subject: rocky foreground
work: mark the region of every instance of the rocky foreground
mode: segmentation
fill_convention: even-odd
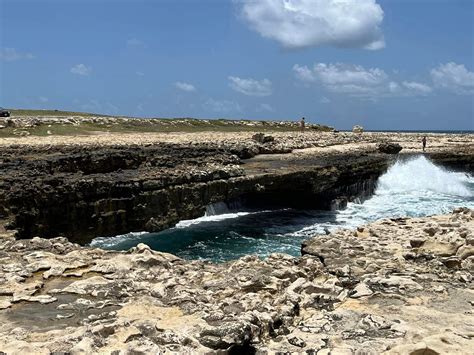
[[[310,354],[361,354],[374,353],[405,354],[469,354],[474,348],[474,292],[472,286],[474,267],[474,211],[461,208],[448,215],[420,218],[384,219],[353,231],[343,230],[313,238],[302,245],[302,257],[296,258],[276,253],[264,260],[251,255],[225,264],[182,260],[172,255],[156,252],[141,244],[127,252],[115,252],[81,247],[62,238],[20,240],[4,237],[0,240],[0,350],[9,354],[89,353],[126,354],[171,353],[251,353],[298,352]]]

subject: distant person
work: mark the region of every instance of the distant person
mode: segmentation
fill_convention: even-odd
[[[300,128],[303,133],[305,130],[305,117],[302,117],[300,121]]]
[[[425,135],[422,139],[423,152],[425,152],[426,145],[427,139],[426,141],[426,137]]]

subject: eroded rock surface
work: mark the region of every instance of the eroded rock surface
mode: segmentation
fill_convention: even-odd
[[[459,209],[450,214],[424,218],[384,219],[353,231],[341,230],[328,235],[316,236],[302,245],[303,257],[296,258],[281,254],[274,254],[264,260],[251,255],[222,265],[201,261],[186,261],[169,254],[156,252],[141,244],[127,252],[115,252],[81,247],[62,238],[21,240],[4,237],[0,241],[0,349],[9,354],[68,352],[76,354],[97,352],[119,354],[171,352],[182,353],[204,353],[216,351],[263,354],[281,352],[321,354],[360,353],[420,354],[469,354],[474,344],[474,292],[472,288],[473,264],[474,210]]]
[[[344,207],[347,202],[372,192],[377,179],[397,157],[377,152],[377,143],[392,142],[402,145],[405,156],[421,151],[421,135],[389,133],[309,132],[274,132],[258,135],[260,141],[253,140],[254,132],[148,133],[135,134],[99,134],[95,136],[60,137],[0,138],[2,153],[0,160],[0,229],[16,230],[19,238],[66,236],[71,241],[86,243],[98,236],[112,236],[133,231],[159,231],[172,226],[181,220],[203,216],[207,204],[237,200],[264,201],[273,206],[277,203],[295,207],[327,209]],[[429,156],[436,162],[470,171],[474,170],[474,135],[427,135]]]
[[[402,150],[402,146],[400,144],[396,143],[389,142],[385,142],[384,143],[380,143],[377,147],[380,152],[388,154],[397,154]]]

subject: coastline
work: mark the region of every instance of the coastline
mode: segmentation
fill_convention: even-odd
[[[272,140],[264,143],[253,140],[254,132],[103,133],[94,135],[0,138],[0,145],[3,151],[0,193],[0,223],[10,230],[15,230],[21,238],[66,236],[73,241],[87,243],[93,238],[145,231],[155,232],[171,227],[181,220],[201,217],[208,204],[242,199],[251,201],[267,199],[270,204],[279,198],[284,204],[322,209],[341,208],[353,199],[372,194],[377,178],[398,158],[422,153],[419,134],[309,132],[303,134],[298,132],[276,132],[266,133]],[[448,134],[429,135],[427,156],[435,162],[452,169],[474,172],[474,137]],[[379,153],[377,145],[384,142],[392,142],[400,145],[403,149],[398,155]]]
[[[355,232],[342,230],[323,236],[316,236],[302,245],[303,257],[296,258],[281,254],[273,254],[264,260],[251,255],[223,264],[182,260],[172,255],[153,251],[143,244],[124,252],[105,251],[72,244],[64,238],[19,240],[0,238],[2,277],[0,312],[0,349],[8,354],[45,353],[66,351],[71,353],[150,352],[208,353],[214,351],[254,353],[285,352],[353,353],[359,350],[391,354],[416,354],[421,351],[456,354],[465,354],[472,344],[472,288],[474,211],[461,208],[450,214],[421,218],[384,219],[358,228]]]
[[[267,132],[255,138],[255,131],[235,132],[100,133],[91,135],[56,135],[0,138],[2,150],[0,192],[0,323],[7,325],[0,330],[0,350],[9,354],[62,352],[80,353],[149,352],[207,353],[219,351],[228,353],[309,352],[317,353],[369,351],[402,354],[426,350],[462,354],[471,344],[473,249],[474,211],[461,208],[448,215],[419,218],[387,218],[350,231],[340,230],[327,235],[318,235],[303,244],[301,258],[275,253],[264,260],[252,255],[221,264],[204,261],[187,261],[170,254],[157,252],[142,243],[125,253],[80,246],[95,237],[145,230],[160,231],[182,220],[202,216],[207,205],[235,200],[337,210],[354,199],[372,195],[377,179],[393,162],[421,154],[421,133]],[[474,136],[454,134],[429,134],[426,156],[443,167],[474,172]],[[378,144],[390,143],[403,148],[399,154],[382,153]]]

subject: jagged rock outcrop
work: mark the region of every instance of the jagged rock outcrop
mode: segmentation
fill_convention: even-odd
[[[402,146],[400,144],[391,142],[385,142],[378,144],[377,148],[379,152],[389,154],[397,154],[402,150]]]
[[[238,199],[250,204],[263,203],[273,206],[331,209],[342,208],[354,198],[370,196],[375,187],[377,177],[383,173],[394,157],[376,152],[376,144],[383,142],[399,142],[405,148],[399,156],[407,156],[420,149],[418,135],[411,134],[367,133],[363,135],[348,133],[284,133],[272,132],[273,142],[259,143],[252,139],[253,133],[211,133],[147,135],[100,135],[96,137],[36,137],[26,141],[20,138],[0,140],[3,155],[0,159],[0,224],[17,231],[20,238],[65,236],[74,241],[85,243],[98,236],[109,236],[135,231],[158,231],[172,226],[180,220],[202,216],[207,204]],[[431,135],[429,157],[446,165],[473,171],[474,163],[472,137],[464,135]]]
[[[263,144],[272,142],[274,141],[274,137],[273,136],[262,133],[257,133],[252,136],[252,139],[258,142]]]
[[[300,259],[276,253],[264,260],[252,255],[222,265],[201,261],[186,261],[169,254],[156,252],[141,244],[127,252],[114,252],[81,247],[62,238],[19,240],[3,237],[0,243],[0,351],[12,354],[64,352],[81,353],[114,353],[118,354],[159,352],[198,353],[221,351],[232,353],[358,353],[418,354],[422,352],[436,353],[467,354],[472,348],[472,293],[474,211],[461,208],[451,214],[424,218],[385,219],[352,231],[338,231],[328,235],[316,236],[302,245],[303,255]]]
[[[164,144],[142,147],[97,147],[93,150],[81,147],[57,147],[53,150],[9,148],[5,150],[2,167],[3,174],[0,183],[0,213],[8,220],[7,228],[17,230],[19,238],[38,236],[45,237],[66,236],[72,241],[85,243],[98,236],[111,236],[132,231],[157,231],[171,227],[180,220],[196,218],[203,215],[207,205],[215,202],[242,199],[251,203],[258,201],[276,205],[280,204],[297,207],[331,208],[336,198],[340,206],[357,196],[370,193],[374,188],[377,177],[385,171],[390,161],[380,156],[341,154],[330,157],[315,157],[299,161],[290,161],[278,171],[249,173],[246,169],[252,162],[243,163],[241,157],[249,157],[257,154],[264,145],[268,152],[268,143],[260,144],[251,143],[217,148],[215,144],[199,145],[186,145]],[[249,155],[250,148],[257,150]]]

